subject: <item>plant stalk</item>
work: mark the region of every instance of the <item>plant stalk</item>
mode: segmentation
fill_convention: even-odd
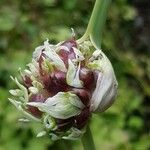
[[[88,125],[86,131],[86,132],[81,139],[84,149],[85,150],[95,150],[95,147],[92,135],[91,131]]]
[[[90,37],[96,47],[101,48],[102,34],[103,28],[104,30],[104,25],[106,21],[107,11],[109,7],[111,0],[96,0],[93,10],[92,14],[90,19],[85,33],[78,41],[79,43],[84,41],[85,40],[89,37]]]

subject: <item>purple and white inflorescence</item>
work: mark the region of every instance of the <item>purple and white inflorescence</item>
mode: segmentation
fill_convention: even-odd
[[[20,72],[22,79],[21,83],[15,78],[11,77],[17,85],[19,89],[11,90],[9,91],[14,97],[9,99],[25,116],[29,121],[35,121],[39,122],[43,126],[43,130],[36,136],[41,136],[47,134],[49,134],[54,141],[61,138],[66,139],[78,139],[85,132],[84,128],[86,125],[93,112],[100,112],[104,111],[111,106],[115,98],[117,91],[117,83],[113,69],[111,63],[102,51],[103,50],[95,49],[91,41],[85,41],[79,44],[73,37],[72,39],[64,42],[59,43],[56,45],[49,44],[48,40],[45,41],[43,45],[36,48],[33,54],[32,62],[28,64],[28,68]]]

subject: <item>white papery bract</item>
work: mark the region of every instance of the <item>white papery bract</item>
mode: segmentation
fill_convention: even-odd
[[[100,112],[104,111],[111,106],[111,105],[114,101],[117,94],[117,88],[118,84],[115,76],[113,68],[109,60],[104,53],[100,50],[96,50],[93,54],[91,58],[92,61],[89,64],[90,67],[96,69],[100,71],[98,75],[98,77],[95,90],[94,91],[91,100],[91,111],[94,112]]]

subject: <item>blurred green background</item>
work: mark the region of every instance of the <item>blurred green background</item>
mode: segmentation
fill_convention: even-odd
[[[150,121],[149,117],[150,111],[149,103],[150,91],[150,59],[148,59],[150,55],[150,5],[150,0],[116,0],[111,3],[109,11],[104,33],[102,47],[104,51],[110,59],[114,67],[119,84],[118,98],[112,107],[105,112],[97,115],[93,115],[90,124],[93,134],[97,150],[148,150],[150,142],[149,130],[150,128]],[[68,39],[71,35],[71,28],[75,28],[74,29],[78,38],[84,33],[94,4],[94,0],[12,0],[0,0],[0,150],[46,150],[50,149],[61,150],[61,143],[57,142],[53,143],[48,137],[36,138],[36,134],[39,129],[36,124],[22,124],[17,121],[20,115],[16,109],[9,103],[8,99],[9,95],[8,90],[14,86],[9,77],[10,75],[19,76],[17,71],[20,66],[23,70],[26,64],[31,60],[33,49],[42,44],[45,39],[49,38],[51,43],[56,43],[62,40]],[[65,140],[66,150],[82,150],[82,146],[80,141],[71,142]]]

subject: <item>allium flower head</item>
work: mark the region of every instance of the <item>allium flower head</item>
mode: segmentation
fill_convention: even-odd
[[[90,40],[79,43],[73,38],[67,41],[61,42],[56,45],[52,45],[46,40],[42,46],[37,47],[33,53],[32,62],[28,64],[28,68],[20,72],[23,82],[21,83],[15,78],[11,77],[13,81],[17,84],[18,88],[14,90],[10,90],[10,92],[13,96],[13,98],[9,100],[31,121],[35,121],[39,123],[43,126],[43,130],[36,136],[41,136],[45,134],[49,134],[54,141],[61,138],[66,139],[76,139],[80,137],[84,133],[84,129],[90,117],[93,112],[101,112],[107,109],[113,102],[115,98],[117,90],[117,83],[112,66],[110,62],[104,53],[99,49],[95,49],[91,41]]]

